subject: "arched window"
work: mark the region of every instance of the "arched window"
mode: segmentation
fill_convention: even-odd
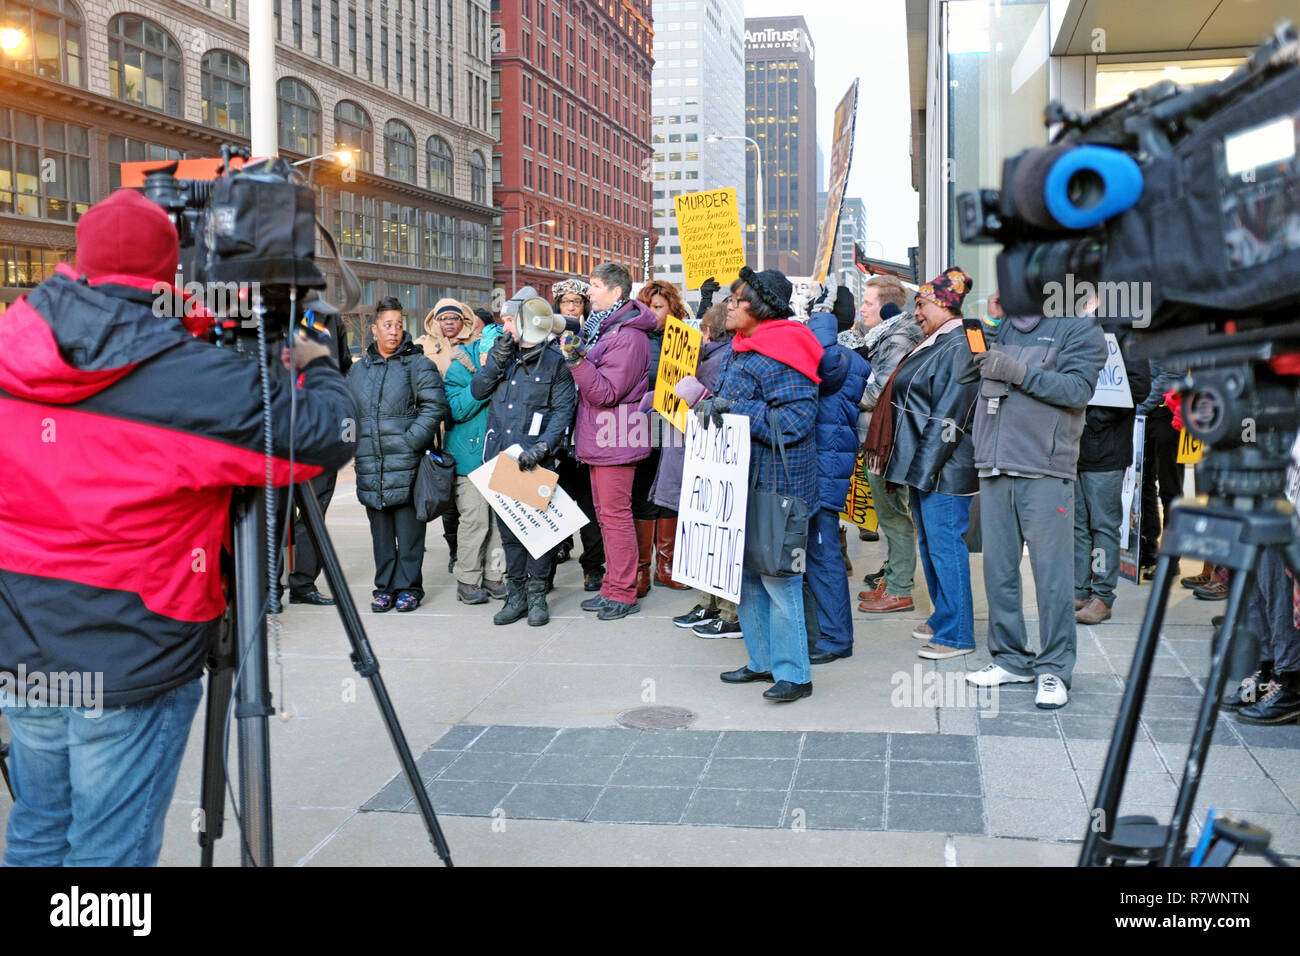
[[[354,151],[356,168],[366,171],[372,171],[374,149],[372,120],[366,110],[352,101],[342,100],[336,106],[334,114],[335,128],[335,149],[349,149]]]
[[[298,152],[310,157],[321,153],[321,110],[319,100],[312,90],[298,79],[284,78],[277,83],[278,113],[278,140],[280,148]]]
[[[451,149],[447,142],[439,136],[431,136],[426,143],[428,188],[434,191],[447,194],[453,194],[453,157]]]
[[[390,178],[409,183],[416,183],[416,146],[414,136],[409,127],[397,120],[389,120],[385,128],[385,154],[386,166],[385,175]]]
[[[487,181],[486,166],[483,156],[477,151],[471,153],[470,165],[471,201],[486,204],[487,200]]]
[[[201,60],[202,116],[204,125],[240,136],[248,135],[249,110],[248,106],[249,86],[249,70],[245,61],[232,53],[221,50],[211,50]]]
[[[79,9],[69,0],[36,0],[36,6],[29,0],[4,0],[0,5],[4,28],[20,32],[22,38],[18,46],[0,55],[0,64],[10,69],[59,81],[82,88],[87,84],[84,72],[83,17]]]
[[[183,116],[181,52],[179,45],[162,27],[150,20],[131,14],[120,14],[109,20],[108,34],[110,91],[116,98],[175,116]]]

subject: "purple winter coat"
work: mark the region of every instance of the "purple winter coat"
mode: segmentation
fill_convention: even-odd
[[[647,333],[657,327],[655,316],[645,304],[632,300],[606,319],[596,343],[579,363],[570,368],[579,392],[579,402],[575,427],[576,452],[581,461],[595,466],[631,464],[646,458],[651,450],[649,415],[638,410],[639,403],[649,388],[648,374],[650,349]]]
[[[665,440],[663,445],[654,483],[651,490],[651,499],[656,505],[676,511],[680,503],[680,492],[684,463],[684,436],[668,423],[664,427]],[[695,378],[711,392],[716,392],[720,382],[722,364],[732,342],[729,338],[722,341],[711,341],[702,345]]]

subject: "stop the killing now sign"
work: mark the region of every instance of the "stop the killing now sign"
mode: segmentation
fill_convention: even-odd
[[[700,426],[694,414],[687,417],[685,455],[671,579],[734,602],[739,602],[745,547],[745,529],[750,451],[749,418],[742,415],[724,415],[721,429],[711,422],[707,429]]]
[[[689,409],[675,393],[676,386],[685,377],[695,375],[703,337],[699,331],[691,328],[678,318],[670,317],[665,325],[657,377],[654,387],[653,407],[680,432],[685,433]]]

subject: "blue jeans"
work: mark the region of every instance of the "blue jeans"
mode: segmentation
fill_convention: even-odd
[[[816,651],[848,657],[853,654],[853,626],[849,591],[843,554],[840,547],[839,528],[839,513],[820,507],[810,518],[807,563],[807,578],[815,599],[820,638],[815,645]]]
[[[738,605],[738,613],[749,658],[748,667],[754,671],[771,673],[776,681],[786,680],[801,684],[811,682],[803,603],[803,574],[786,577],[768,577],[746,569],[742,573],[741,600]]]
[[[912,510],[916,523],[919,554],[934,610],[927,622],[934,632],[929,643],[958,648],[974,648],[973,623],[973,603],[970,578],[969,555],[964,536],[969,526],[971,498],[917,490],[912,488]]]
[[[8,821],[4,866],[155,866],[162,846],[164,819],[172,797],[190,727],[203,692],[200,678],[149,700],[96,712],[84,707],[9,707],[2,707],[12,730],[11,777],[16,799]]]

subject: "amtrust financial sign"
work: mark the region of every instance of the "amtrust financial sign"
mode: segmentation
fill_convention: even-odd
[[[811,59],[813,52],[812,43],[803,30],[796,28],[785,30],[780,30],[772,28],[759,31],[746,31],[744,35],[744,41],[746,49],[774,49],[786,47],[797,50],[803,46],[807,47]]]

